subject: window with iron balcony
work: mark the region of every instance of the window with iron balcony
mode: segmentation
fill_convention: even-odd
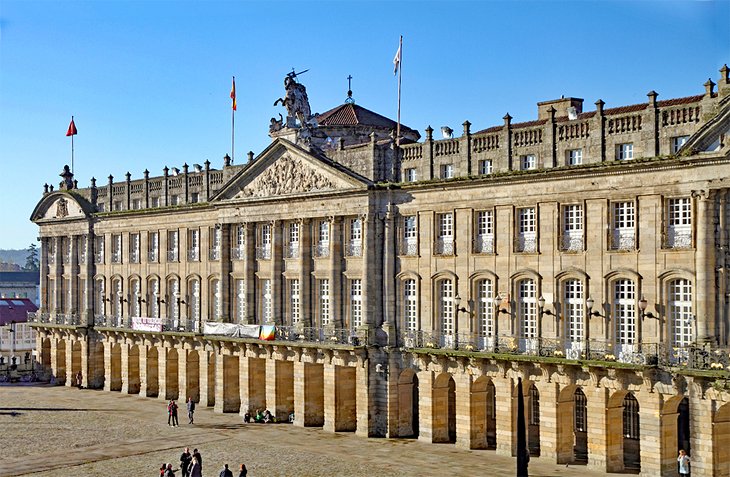
[[[403,219],[403,236],[400,249],[400,255],[413,256],[418,255],[418,233],[416,216],[405,216]]]
[[[349,220],[348,234],[348,238],[345,252],[346,256],[362,256],[362,219],[358,217]]]
[[[235,233],[234,246],[231,250],[231,258],[235,260],[242,260],[245,255],[245,226],[241,225],[235,226]]]
[[[532,207],[517,209],[517,228],[516,226],[517,235],[515,238],[515,248],[516,252],[533,253],[537,252],[537,224],[536,209]]]
[[[140,263],[140,236],[137,232],[133,234],[130,234],[130,247],[129,255],[130,263]]]
[[[148,260],[153,263],[159,262],[159,232],[150,232],[148,236]]]
[[[179,237],[177,231],[170,231],[168,233],[167,256],[167,260],[170,262],[179,262]]]
[[[561,247],[563,251],[574,252],[582,251],[584,247],[583,239],[584,235],[584,226],[583,209],[582,205],[574,204],[562,206],[562,240]]]
[[[217,261],[221,259],[222,235],[222,229],[220,225],[216,225],[215,227],[210,229],[209,234],[211,238],[211,246],[209,252],[209,260]]]
[[[326,220],[322,220],[317,223],[317,238],[316,242],[314,246],[314,256],[318,258],[329,257],[330,241],[330,222]]]
[[[490,211],[480,211],[476,212],[475,223],[474,252],[477,253],[494,253],[494,218],[493,211],[489,210]]]
[[[285,250],[285,258],[295,258],[299,257],[300,235],[300,224],[297,222],[293,222],[288,224],[287,231],[287,242]]]
[[[104,246],[104,237],[100,236],[95,238],[95,261],[99,264],[103,264],[105,259]],[[49,257],[50,260],[50,254]]]
[[[453,213],[444,213],[436,215],[436,237],[435,252],[439,255],[454,255],[454,232]]]
[[[113,234],[112,237],[112,263],[121,263],[122,259],[122,234]]]
[[[272,228],[271,224],[260,224],[258,232],[258,243],[256,249],[256,257],[259,259],[271,259],[271,248],[272,232]]]
[[[683,198],[671,198],[666,201],[666,218],[667,228],[665,237],[665,248],[672,249],[687,249],[692,247],[692,203],[688,196]]]
[[[610,221],[611,227],[610,244],[611,250],[624,251],[635,250],[636,246],[636,234],[635,225],[636,221],[635,212],[635,203],[632,201],[613,202],[610,209],[611,213]]]
[[[196,230],[190,230],[188,236],[189,243],[188,247],[188,261],[200,261],[200,240],[199,242],[200,235],[199,230],[195,229]]]

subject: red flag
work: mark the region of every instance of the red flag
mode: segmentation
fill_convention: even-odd
[[[77,129],[76,127],[72,115],[72,118],[66,134],[66,136],[70,136],[77,135]]]
[[[237,107],[236,100],[236,92],[235,81],[235,77],[233,77],[232,84],[232,88],[230,94],[230,96],[232,100],[232,107],[233,111],[236,111]]]

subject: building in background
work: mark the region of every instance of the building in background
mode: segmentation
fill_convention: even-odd
[[[28,320],[29,313],[37,312],[38,308],[29,298],[0,298],[0,374],[13,368],[22,371],[31,370],[36,342],[36,332],[32,329]]]
[[[36,305],[40,305],[39,292],[39,288],[40,276],[38,271],[2,271],[0,274],[0,297],[5,298],[27,298],[34,302]]]
[[[438,140],[429,126],[422,143],[419,134],[386,118],[349,101],[321,115],[310,116],[306,92],[293,73],[285,81],[287,118],[270,122],[271,146],[237,166],[227,156],[221,170],[206,164],[163,169],[163,175],[124,180],[78,189],[67,167],[58,190],[48,185],[31,217],[41,230],[41,307],[33,317],[41,361],[61,383],[82,371],[85,386],[167,399],[192,397],[222,413],[266,407],[281,418],[293,412],[295,426],[323,426],[326,431],[353,431],[362,436],[410,437],[514,455],[517,380],[524,381],[531,458],[582,465],[609,472],[641,471],[642,475],[674,475],[678,448],[690,451],[694,473],[728,477],[730,422],[728,285],[730,214],[730,78],[725,65],[717,85],[709,80],[699,95],[663,100],[649,91],[646,103],[609,108],[599,99],[591,111],[573,97],[538,103],[537,120],[515,124],[507,114],[500,125],[475,131],[467,120],[459,138],[447,126]]]

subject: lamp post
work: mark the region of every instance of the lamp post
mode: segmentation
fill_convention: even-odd
[[[650,318],[654,318],[658,319],[658,317],[653,314],[654,313],[644,311],[647,309],[648,303],[648,302],[644,296],[642,294],[642,297],[639,303],[640,312],[642,320],[647,317]]]
[[[460,312],[467,313],[468,313],[468,310],[464,307],[460,306],[461,302],[461,298],[458,293],[457,293],[453,300],[455,308],[455,317],[456,325],[453,329],[458,330],[458,320],[459,314]]]
[[[546,302],[545,298],[541,295],[538,299],[538,317],[539,317],[537,325],[538,325],[537,334],[538,337],[542,337],[542,319],[543,315],[555,316],[556,330],[556,335],[559,335],[559,319],[558,315],[554,313],[550,310],[545,309]]]

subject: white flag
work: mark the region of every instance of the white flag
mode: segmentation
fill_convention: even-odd
[[[401,60],[402,43],[401,42],[393,60],[394,66],[394,75],[396,75],[400,66]]]

